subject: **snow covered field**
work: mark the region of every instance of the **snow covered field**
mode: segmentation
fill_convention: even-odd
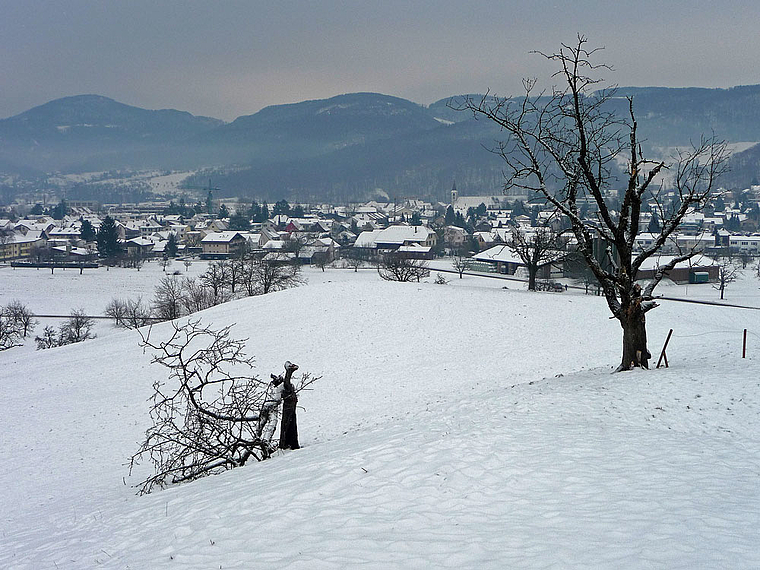
[[[621,334],[601,298],[576,294],[528,293],[520,283],[452,276],[450,285],[385,283],[373,271],[308,271],[309,286],[231,303],[200,313],[205,322],[220,326],[235,322],[234,336],[247,339],[261,376],[280,371],[286,358],[324,378],[300,398],[299,427],[303,448],[211,478],[137,498],[125,464],[148,425],[147,404],[152,379],[164,376],[138,345],[138,334],[98,324],[98,339],[36,353],[27,347],[0,353],[0,501],[0,568],[328,568],[758,568],[760,557],[760,311],[668,302],[649,314],[650,350],[658,353],[670,327],[669,368],[610,375],[619,358]],[[35,312],[80,307],[100,311],[113,296],[150,296],[161,269],[149,264],[141,271],[97,271],[83,280],[73,271],[19,277],[20,272],[0,268],[0,304],[18,297]],[[760,306],[760,281],[748,275],[728,288],[725,301]],[[715,299],[719,292],[690,285],[688,295]],[[748,359],[741,359],[741,330],[750,329]],[[154,335],[167,334],[169,324],[154,327]],[[656,290],[674,297],[677,285]]]

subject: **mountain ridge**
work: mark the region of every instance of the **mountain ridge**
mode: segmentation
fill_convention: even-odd
[[[252,197],[302,199],[357,199],[381,186],[398,195],[444,197],[455,179],[463,192],[488,193],[499,191],[501,165],[496,157],[483,151],[504,135],[497,126],[451,107],[463,94],[445,98],[426,106],[398,97],[368,91],[270,106],[227,122],[174,109],[150,110],[128,105],[102,95],[89,94],[60,98],[0,121],[0,166],[5,173],[158,168],[196,170],[214,166],[214,179],[228,194]],[[722,88],[619,87],[609,108],[627,114],[626,96],[634,96],[640,134],[649,154],[665,151],[711,133],[730,142],[760,142],[760,84]],[[760,159],[747,150],[740,168],[742,178],[732,177],[732,184],[747,183],[760,175]],[[228,166],[235,166],[233,174],[224,171]]]

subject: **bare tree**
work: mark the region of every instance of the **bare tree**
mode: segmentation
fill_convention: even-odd
[[[166,272],[167,267],[171,265],[172,264],[172,260],[165,254],[160,258],[159,263],[162,268],[162,272]]]
[[[263,258],[255,259],[251,259],[253,280],[256,285],[257,294],[265,294],[298,286],[306,282],[301,275],[300,267],[296,261],[283,256],[268,256]]]
[[[152,315],[151,309],[149,305],[143,302],[142,296],[138,296],[137,298],[128,300],[126,304],[126,314],[124,320],[126,328],[133,329],[137,329],[157,320]]]
[[[251,374],[253,360],[244,354],[245,341],[231,338],[229,326],[217,331],[204,326],[197,320],[182,324],[174,322],[171,337],[164,341],[153,341],[150,328],[142,338],[142,346],[154,351],[153,361],[169,370],[169,379],[154,382],[150,413],[152,422],[138,451],[130,460],[130,471],[143,460],[153,465],[153,473],[138,485],[142,494],[172,484],[195,480],[201,477],[244,465],[249,461],[267,459],[278,446],[273,441],[279,409],[285,390],[285,382],[265,382]],[[305,373],[294,385],[290,378],[297,366],[292,365],[289,371],[286,362],[286,376],[294,395],[318,379]]]
[[[329,262],[329,256],[327,251],[318,251],[313,254],[312,259],[313,264],[320,268],[324,272],[326,267]]]
[[[227,283],[231,296],[234,297],[238,288],[243,284],[243,278],[245,271],[244,264],[245,266],[245,255],[239,255],[232,259],[225,262],[227,267],[227,277],[228,275]]]
[[[720,299],[723,300],[726,287],[737,279],[737,269],[731,261],[725,260],[718,265],[718,282],[713,286],[715,289],[720,291]]]
[[[372,261],[373,255],[372,251],[366,248],[354,247],[348,248],[348,250],[345,258],[349,266],[353,268],[355,272],[358,272],[358,268],[362,267],[364,264]]]
[[[381,278],[388,281],[397,281],[402,282],[419,281],[430,274],[428,264],[423,260],[407,258],[396,253],[390,253],[381,257],[378,267],[378,272]]]
[[[230,271],[231,263],[225,260],[219,260],[209,264],[207,269],[199,278],[201,284],[210,291],[214,305],[223,303],[230,299],[230,295],[226,294],[230,283]]]
[[[161,320],[173,320],[183,315],[183,292],[181,282],[174,276],[165,276],[156,287],[153,303],[153,312],[156,317]]]
[[[36,336],[35,341],[37,344],[37,350],[40,350],[52,348],[58,346],[58,335],[56,329],[50,325],[44,327],[43,331],[41,336]]]
[[[105,312],[107,316],[113,318],[116,326],[129,329],[136,329],[151,323],[153,321],[150,307],[143,303],[142,296],[134,300],[130,299],[126,300],[116,299],[112,299],[107,306]]]
[[[95,338],[95,334],[91,332],[94,322],[92,318],[88,317],[83,309],[71,310],[70,316],[59,328],[59,337],[58,341],[59,345],[63,345],[76,343]]]
[[[210,289],[204,286],[192,278],[185,278],[182,282],[182,304],[187,314],[191,314],[208,308],[215,305],[215,299]]]
[[[183,261],[183,262],[185,268],[186,273],[192,265],[192,261],[191,259],[186,257]]]
[[[612,109],[614,89],[599,89],[598,71],[608,67],[593,63],[598,50],[588,48],[586,38],[579,35],[576,44],[563,46],[557,53],[541,55],[558,65],[561,85],[548,92],[536,93],[536,80],[524,80],[525,95],[516,99],[493,97],[489,94],[480,99],[466,98],[460,106],[499,125],[507,137],[493,150],[504,160],[506,185],[538,194],[570,221],[580,252],[599,282],[611,312],[623,329],[622,360],[617,370],[626,370],[636,366],[647,367],[650,354],[647,348],[645,314],[658,305],[652,300],[652,292],[666,272],[698,252],[692,251],[674,257],[672,261],[660,267],[651,281],[642,289],[634,279],[643,262],[659,251],[689,211],[701,209],[707,202],[719,176],[726,169],[726,142],[711,138],[704,138],[687,150],[681,150],[668,161],[647,159],[642,154],[632,98],[628,98],[628,116],[619,118]],[[661,228],[650,246],[634,254],[644,196],[653,197],[658,205]],[[583,219],[579,207],[589,199],[597,209],[595,220]],[[623,181],[615,176],[616,165],[624,162],[626,166]],[[598,241],[609,260],[609,267],[596,254]],[[668,185],[656,183],[667,170],[672,180]],[[665,201],[665,190],[671,191],[676,200]],[[613,207],[613,195],[617,204],[618,190],[620,196],[619,209]]]
[[[113,298],[108,304],[105,309],[105,315],[113,319],[116,327],[125,327],[125,320],[127,312],[127,301],[121,299]]]
[[[125,267],[137,269],[139,272],[145,262],[145,257],[140,249],[136,248],[125,256],[123,262]]]
[[[548,224],[528,230],[518,227],[512,228],[510,237],[506,245],[517,255],[526,267],[529,279],[528,290],[536,291],[536,280],[539,269],[545,264],[560,260],[564,254],[558,250],[561,246],[560,241],[561,232],[557,232]]]
[[[0,351],[2,351],[22,345],[23,341],[19,325],[0,311]]]
[[[21,335],[24,339],[33,332],[38,322],[35,318],[33,313],[29,310],[27,306],[22,303],[18,300],[13,300],[5,307],[4,312],[7,318],[18,326]]]
[[[0,251],[2,251],[7,244],[13,242],[14,238],[14,231],[10,230],[0,229]]]
[[[254,255],[249,254],[242,262],[240,282],[242,289],[242,294],[249,296],[254,296],[259,294],[259,289],[256,277],[256,265],[258,261]]]
[[[462,280],[464,272],[468,271],[472,268],[473,264],[473,259],[469,256],[467,251],[463,248],[458,250],[453,257],[452,265],[459,275]]]

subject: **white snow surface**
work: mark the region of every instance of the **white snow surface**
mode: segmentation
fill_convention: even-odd
[[[452,276],[451,285],[386,283],[372,271],[311,271],[307,287],[231,302],[196,315],[218,328],[234,322],[234,337],[244,338],[263,378],[290,360],[323,378],[300,397],[299,428],[303,448],[217,476],[139,497],[133,488],[145,471],[129,476],[125,464],[147,427],[150,383],[165,374],[139,346],[137,332],[113,330],[85,343],[43,351],[14,349],[0,353],[0,501],[0,568],[113,568],[126,569],[197,568],[390,569],[437,568],[760,568],[760,311],[669,302],[649,313],[650,350],[659,352],[669,328],[676,329],[668,349],[669,368],[610,374],[620,355],[621,331],[601,298],[576,294],[528,293],[514,283]],[[748,277],[730,287],[746,304],[760,305],[756,280]],[[44,306],[36,286],[55,283],[42,272],[32,272],[26,292]],[[10,292],[11,270],[0,270],[2,300],[27,297]],[[93,307],[103,307],[112,295],[104,284],[91,293]],[[741,359],[741,330],[750,330],[748,359]],[[153,328],[156,338],[169,333],[166,322]]]

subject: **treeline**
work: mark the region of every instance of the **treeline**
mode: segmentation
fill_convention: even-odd
[[[155,322],[173,320],[238,298],[260,295],[297,286],[304,282],[300,272],[300,266],[284,255],[270,255],[264,256],[249,254],[238,258],[213,261],[200,277],[184,277],[178,274],[164,276],[156,287],[153,299],[147,303],[140,297],[133,299],[112,299],[105,310],[106,315],[114,319],[116,326],[133,329]]]

